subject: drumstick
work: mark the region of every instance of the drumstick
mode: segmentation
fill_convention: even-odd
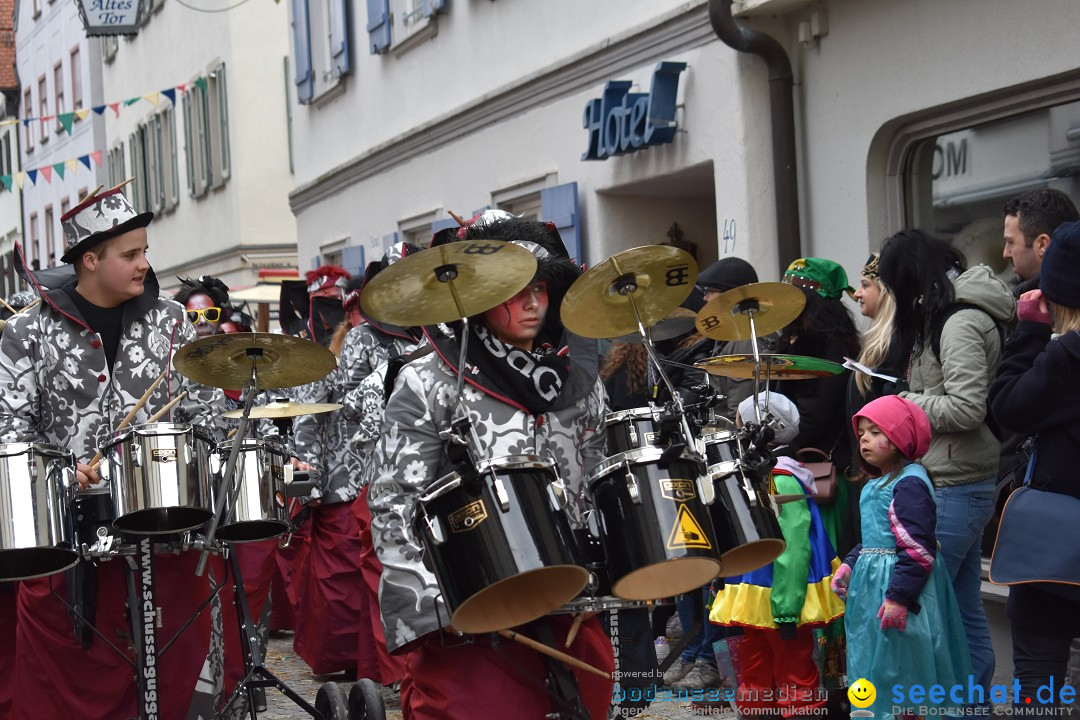
[[[573,622],[568,632],[564,647],[569,648],[573,642],[585,618],[585,613],[576,613]]]
[[[90,192],[85,195],[79,202],[79,205],[95,196],[104,186],[103,184],[100,184]]]
[[[39,297],[32,302],[27,305],[23,308],[21,310],[15,311],[15,314],[23,313],[31,309],[40,303],[43,300]]]
[[[0,303],[2,303],[4,307],[8,310],[13,314],[17,314],[19,311],[14,308],[2,298],[0,298]]]
[[[466,226],[466,221],[452,211],[448,209],[448,214],[450,214],[453,219],[462,227]]]
[[[511,630],[500,630],[498,635],[522,644],[571,666],[607,679],[611,679],[609,675],[597,668],[528,637]]]
[[[175,405],[181,401],[187,395],[187,391],[185,390],[157,412],[150,417],[147,422],[151,423],[155,422],[175,407]]]
[[[116,432],[120,431],[129,424],[136,414],[145,404],[151,395],[166,375],[167,369],[156,379],[142,396],[136,403],[134,407],[117,426]],[[100,449],[95,455],[89,464],[91,468],[96,468],[100,462],[101,458]]]
[[[238,427],[234,427],[228,432],[226,436],[226,440],[230,440],[231,439],[236,435],[239,428]]]

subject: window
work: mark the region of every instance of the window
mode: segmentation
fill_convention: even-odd
[[[963,124],[944,133],[919,139],[910,146],[904,159],[904,221],[908,227],[918,227],[949,241],[965,254],[968,264],[987,264],[1006,281],[1013,279],[1009,262],[1002,257],[1002,206],[1008,200],[1024,191],[1048,187],[1061,191],[1080,205],[1080,100],[977,124]]]
[[[230,177],[231,169],[228,118],[228,100],[225,66],[223,64],[210,73],[208,81],[209,117],[212,162],[214,170],[213,187],[219,187]]]
[[[54,130],[58,134],[63,131],[63,125],[58,116],[66,111],[64,100],[64,87],[62,62],[58,61],[54,66],[53,75],[54,83],[55,113],[57,117]]]
[[[112,62],[115,58],[118,48],[118,36],[114,35],[108,35],[101,38],[102,59],[107,64]]]
[[[31,88],[25,88],[23,98],[23,116],[28,117],[33,115],[33,109],[31,92]],[[29,122],[24,122],[24,133],[25,144],[28,152],[32,152],[34,146],[31,125]]]
[[[83,108],[83,102],[81,68],[81,58],[79,46],[75,46],[70,53],[70,62],[69,64],[71,76],[71,105],[73,112]]]
[[[108,170],[110,187],[114,187],[124,181],[127,177],[125,162],[124,144],[120,142],[109,151],[108,157],[109,163]]]
[[[70,210],[72,205],[71,199],[66,197],[61,200],[60,212],[60,216],[61,220]],[[60,235],[63,236],[62,227]]]
[[[188,175],[188,191],[194,197],[202,197],[208,189],[221,187],[230,176],[231,166],[228,119],[228,95],[225,66],[222,64],[213,69],[208,77],[196,80],[184,95],[185,153]]]
[[[147,187],[148,179],[146,170],[145,135],[145,125],[138,124],[134,133],[129,134],[128,147],[128,153],[131,163],[131,173],[134,178],[131,188],[131,200],[137,212],[141,213],[148,211],[147,200]]]
[[[304,104],[340,86],[340,78],[350,72],[349,28],[352,3],[347,0],[292,0],[293,55],[298,102]]]
[[[40,0],[33,0],[33,19],[37,19],[41,14]]]
[[[54,228],[54,219],[53,206],[47,205],[44,210],[44,221],[45,245],[43,249],[42,256],[48,256],[48,266],[54,266],[56,262],[56,248],[54,244],[55,235]]]
[[[36,212],[30,214],[30,220],[29,247],[27,250],[27,259],[30,263],[32,268],[36,269],[40,269],[40,265],[38,261],[38,240],[39,236],[38,229],[38,216]]]
[[[179,203],[179,194],[178,155],[176,134],[175,109],[170,105],[157,115],[157,130],[159,134],[159,145],[161,156],[159,163],[162,175],[160,182],[163,189],[162,207],[166,211],[173,210]]]
[[[176,207],[179,196],[175,121],[172,107],[168,107],[150,116],[146,123],[140,123],[130,139],[133,144],[132,158],[136,173],[135,194],[141,203],[139,211],[168,212]]]
[[[390,33],[391,47],[397,52],[413,46],[426,39],[433,37],[437,32],[435,13],[443,7],[443,0],[389,0],[391,29]]]
[[[40,134],[40,141],[43,145],[48,140],[48,136],[45,118],[48,114],[47,99],[47,92],[46,75],[41,75],[38,81],[39,114]]]
[[[4,129],[0,142],[0,175],[12,175],[14,171],[12,163],[11,145],[12,137],[12,132],[17,132],[17,130],[8,131]],[[0,192],[2,192],[7,188],[0,182]]]

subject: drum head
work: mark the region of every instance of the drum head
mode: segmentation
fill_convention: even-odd
[[[708,584],[721,573],[722,563],[716,559],[701,557],[682,557],[643,567],[633,571],[616,581],[612,588],[614,595],[629,600],[643,601],[684,594]]]
[[[177,506],[173,507],[148,508],[127,513],[115,519],[112,524],[118,531],[140,535],[169,535],[198,529],[210,522],[213,517],[213,512],[198,508]]]
[[[287,523],[276,520],[250,520],[219,526],[216,533],[217,539],[232,544],[248,542],[254,542],[271,539],[282,535],[287,529]]]
[[[585,587],[589,578],[589,572],[583,567],[571,565],[545,567],[504,579],[472,595],[454,612],[451,621],[452,626],[463,633],[478,634],[489,633],[522,625],[549,614],[578,596]]]
[[[22,549],[0,550],[0,581],[24,580],[51,575],[72,568],[79,560],[78,554],[73,550],[62,548],[31,547]]]
[[[742,545],[724,553],[722,557],[723,568],[721,573],[722,577],[731,577],[751,572],[773,562],[786,549],[786,544],[782,539],[768,538]]]

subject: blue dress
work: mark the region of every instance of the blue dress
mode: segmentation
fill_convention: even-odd
[[[874,684],[878,698],[870,708],[877,719],[891,717],[894,705],[914,706],[925,705],[949,706],[948,689],[953,685],[961,685],[965,694],[971,670],[965,632],[952,584],[942,558],[938,552],[929,577],[918,598],[919,613],[909,611],[905,631],[894,628],[882,631],[877,613],[883,602],[896,564],[896,539],[891,530],[889,512],[896,483],[886,478],[871,479],[861,492],[860,505],[863,546],[855,564],[850,581],[845,622],[847,637],[847,669],[849,686],[862,677]],[[943,685],[947,693],[943,703],[933,703],[925,699],[920,704],[907,701],[909,688],[917,683],[927,690],[934,685]],[[933,486],[922,465],[912,463],[902,469],[898,477],[913,476],[925,482],[933,499]],[[894,703],[894,685],[902,685],[903,703]]]

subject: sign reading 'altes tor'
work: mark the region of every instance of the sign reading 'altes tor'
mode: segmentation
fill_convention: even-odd
[[[602,98],[590,100],[586,105],[583,124],[589,135],[588,148],[581,160],[603,160],[611,156],[633,152],[645,147],[671,142],[677,129],[675,115],[679,76],[687,66],[684,62],[659,62],[655,68],[649,93],[630,93],[631,81],[610,81],[605,84]]]
[[[88,37],[107,35],[137,34],[142,8],[142,0],[75,0]]]

